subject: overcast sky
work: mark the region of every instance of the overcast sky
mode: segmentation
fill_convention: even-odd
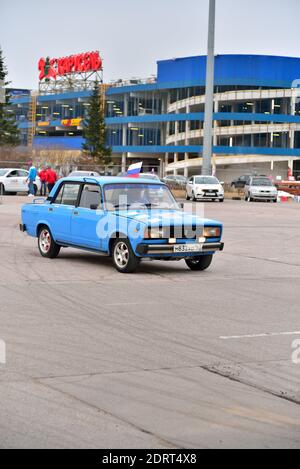
[[[149,76],[156,73],[156,61],[160,59],[205,54],[207,39],[208,0],[28,0],[0,0],[0,43],[5,55],[10,78],[14,87],[37,88],[38,84],[37,61],[42,56],[60,57],[86,51],[99,49],[104,59],[104,79],[108,82],[113,79]],[[217,0],[216,53],[245,53],[293,56],[300,57],[299,25],[300,11],[300,0]]]

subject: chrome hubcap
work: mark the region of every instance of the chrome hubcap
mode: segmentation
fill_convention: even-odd
[[[116,244],[114,256],[116,264],[121,268],[123,268],[127,266],[129,259],[129,251],[127,246],[124,242],[120,242]]]
[[[49,252],[51,245],[51,239],[49,231],[45,230],[43,230],[40,235],[40,239],[39,244],[40,242],[40,248],[43,253],[46,254]]]

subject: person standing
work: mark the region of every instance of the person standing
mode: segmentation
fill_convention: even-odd
[[[48,166],[47,169],[46,173],[47,179],[46,179],[49,193],[50,195],[50,191],[51,192],[58,178],[57,173],[53,170],[52,170],[51,166]]]
[[[46,196],[47,190],[47,169],[43,166],[41,170],[38,175],[40,179],[41,183],[41,187],[40,194],[42,196]]]
[[[35,187],[34,182],[36,181],[37,173],[36,167],[35,167],[33,163],[31,167],[30,167],[27,181],[29,189],[29,193],[28,196],[30,197],[34,197],[35,193]]]

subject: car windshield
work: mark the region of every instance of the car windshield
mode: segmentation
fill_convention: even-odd
[[[5,175],[8,171],[7,169],[0,169],[0,177]]]
[[[273,184],[271,180],[267,178],[257,178],[252,180],[252,186],[273,186]]]
[[[126,183],[122,184],[111,184],[104,186],[104,190],[106,207],[109,211],[134,209],[143,210],[153,209],[166,210],[179,210],[179,207],[171,192],[166,186],[157,184],[131,183]]]
[[[212,185],[220,184],[219,183],[218,179],[212,177],[196,177],[195,180],[195,184]]]

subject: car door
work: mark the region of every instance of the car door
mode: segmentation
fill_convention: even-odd
[[[5,184],[5,190],[8,192],[17,192],[18,190],[18,171],[16,170],[11,170],[6,176],[4,184]]]
[[[83,185],[80,195],[80,199],[77,207],[72,211],[71,222],[71,236],[72,244],[79,246],[85,247],[90,249],[101,250],[103,242],[102,229],[104,220],[106,213],[103,209],[103,200],[101,187],[97,184],[87,183]]]
[[[51,231],[54,238],[57,242],[62,242],[71,243],[71,221],[73,212],[78,203],[79,195],[81,184],[80,182],[65,182],[62,183],[48,208],[48,219]]]
[[[17,180],[18,192],[27,192],[28,190],[28,185],[27,181],[28,177],[28,171],[24,170],[18,170],[17,173]]]

